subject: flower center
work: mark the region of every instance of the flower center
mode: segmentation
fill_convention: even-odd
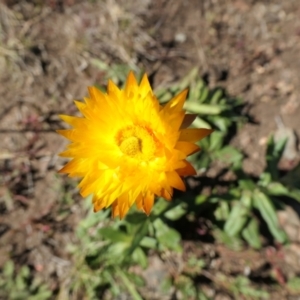
[[[154,134],[152,130],[144,126],[136,125],[138,126],[132,126],[121,129],[118,133],[116,137],[116,141],[119,148],[124,154],[130,157],[140,161],[149,161],[158,155],[158,151],[161,147],[161,143],[157,139]]]
[[[129,156],[133,157],[137,155],[141,152],[141,140],[134,136],[130,136],[132,137],[125,138],[120,144],[119,147],[123,153]]]

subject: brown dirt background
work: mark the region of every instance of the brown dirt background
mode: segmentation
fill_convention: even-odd
[[[250,108],[250,112],[257,124],[248,124],[241,129],[233,143],[247,154],[244,167],[249,173],[257,175],[263,170],[265,145],[269,135],[277,130],[275,118],[280,116],[285,126],[300,134],[300,82],[300,4],[298,0],[280,1],[233,0],[179,1],[154,0],[128,1],[122,0],[84,1],[76,0],[18,1],[9,0],[0,2],[0,268],[8,258],[13,258],[19,265],[28,264],[55,289],[64,281],[71,263],[66,247],[70,242],[76,242],[74,228],[84,214],[80,200],[73,182],[55,173],[65,162],[56,155],[63,150],[66,142],[54,130],[63,127],[58,118],[58,113],[72,114],[76,112],[72,101],[86,95],[88,85],[105,84],[106,72],[96,67],[92,59],[104,61],[108,67],[113,64],[132,66],[137,65],[148,73],[155,88],[176,83],[195,66],[199,68],[199,74],[207,79],[210,87],[223,86],[231,96],[241,96]],[[282,275],[285,279],[300,273],[300,220],[292,210],[286,210],[280,218],[292,237],[292,243],[285,248],[268,247],[259,252],[248,250],[241,252],[233,252],[220,245],[185,244],[187,251],[198,251],[199,245],[202,249],[198,256],[208,255],[211,265],[211,276],[217,272],[228,274],[243,274],[246,263],[253,261],[252,272],[273,274],[277,279]],[[282,288],[272,292],[272,299],[296,299],[287,292],[283,280]],[[225,293],[217,292],[210,286],[215,299],[232,299]],[[298,149],[293,149],[292,159],[286,168],[291,168],[298,159]],[[69,204],[68,197],[76,200]]]

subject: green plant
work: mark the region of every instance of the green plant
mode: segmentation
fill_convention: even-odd
[[[171,203],[158,198],[149,217],[133,208],[123,220],[110,220],[109,210],[96,213],[89,212],[77,228],[78,243],[70,248],[74,262],[68,293],[71,298],[110,299],[124,293],[129,294],[132,299],[142,299],[141,291],[145,281],[133,271],[132,267],[138,265],[142,268],[147,268],[149,253],[154,252],[159,254],[168,251],[181,252],[181,236],[174,225],[183,220],[195,222],[200,214],[211,222],[214,237],[234,249],[241,249],[245,240],[254,249],[262,248],[261,229],[262,222],[266,225],[273,238],[283,244],[288,240],[285,232],[280,228],[277,216],[277,210],[283,207],[282,197],[289,197],[300,201],[300,190],[295,186],[284,183],[290,179],[286,176],[281,178],[277,166],[285,145],[285,141],[275,142],[273,138],[269,139],[266,155],[266,168],[259,178],[248,175],[241,166],[245,155],[227,143],[247,118],[241,115],[242,100],[228,97],[222,89],[209,90],[194,69],[181,83],[168,89],[160,89],[158,93],[162,103],[184,88],[189,87],[190,91],[185,108],[196,116],[196,126],[214,127],[215,132],[201,143],[202,154],[192,157],[193,163],[203,170],[209,169],[212,161],[221,160],[236,178],[226,183],[226,188],[221,194],[218,189],[218,179],[214,177],[214,182],[201,181],[202,188],[206,187],[210,189],[210,193],[200,195],[191,190],[185,193],[176,193]],[[209,299],[195,284],[194,279],[206,268],[202,260],[195,259],[192,263],[196,268],[188,268],[174,280],[166,279],[166,286],[171,285],[183,295],[183,299]],[[226,281],[226,289],[236,297],[242,296],[247,299],[264,298],[268,293],[253,288],[249,279],[243,276],[239,276],[233,280]],[[119,77],[113,81],[124,83],[124,70],[111,69],[114,74],[109,74]],[[97,63],[101,70],[107,71],[107,66]]]
[[[32,300],[46,300],[51,298],[52,293],[45,284],[42,283],[41,280],[36,277],[32,277],[32,275],[28,267],[24,266],[17,270],[12,261],[7,261],[3,268],[2,272],[0,272],[0,299],[21,300],[25,299]]]
[[[288,197],[300,201],[300,191],[296,188],[285,186],[281,181],[277,165],[280,159],[285,146],[285,141],[275,142],[272,136],[268,143],[266,155],[266,167],[263,173],[257,178],[252,177],[244,173],[243,169],[235,167],[242,164],[236,164],[233,170],[237,179],[230,183],[226,192],[221,195],[215,192],[201,200],[201,203],[208,202],[215,205],[214,215],[215,219],[214,223],[216,230],[215,232],[218,238],[231,247],[237,249],[241,247],[240,238],[246,240],[250,246],[257,249],[261,248],[260,227],[259,216],[264,221],[274,239],[281,243],[287,242],[287,237],[284,231],[280,227],[277,216],[277,210],[285,208],[281,197]],[[236,157],[235,149],[232,155]]]
[[[111,220],[109,216],[109,211],[102,211],[96,214],[91,212],[82,221],[77,229],[77,235],[79,240],[79,244],[71,247],[70,249],[73,254],[75,265],[72,273],[73,285],[70,289],[73,294],[82,291],[91,299],[98,299],[99,295],[97,294],[99,290],[109,290],[115,296],[125,291],[131,295],[134,299],[141,299],[136,286],[141,286],[144,281],[133,273],[128,271],[131,265],[139,265],[143,268],[147,268],[148,262],[147,253],[149,250],[162,251],[168,250],[181,251],[180,238],[179,233],[168,225],[168,220],[173,221],[177,219],[185,213],[182,204],[174,203],[170,206],[165,200],[159,200],[149,218],[143,213],[133,210],[128,215],[124,220]]]
[[[267,299],[269,298],[269,294],[265,291],[255,288],[252,286],[250,281],[247,277],[243,276],[238,276],[232,280],[228,280],[228,278],[223,277],[223,282],[225,282],[228,286],[228,290],[234,295],[236,299],[240,299],[241,297],[244,299]]]
[[[194,165],[196,165],[199,169],[204,168],[208,168],[211,162],[217,158],[221,159],[229,154],[233,164],[241,161],[241,154],[232,147],[227,145],[231,138],[237,131],[243,123],[247,121],[247,117],[243,116],[241,112],[244,105],[242,99],[229,97],[224,90],[220,88],[210,89],[200,77],[196,67],[178,84],[173,86],[168,89],[162,88],[157,91],[158,97],[162,103],[163,103],[187,87],[189,92],[184,108],[190,113],[195,114],[195,120],[193,123],[196,127],[211,128],[216,129],[213,134],[201,141],[200,145],[203,150],[200,154],[194,155],[191,159]]]
[[[285,141],[275,142],[273,138],[269,139],[266,155],[266,168],[259,178],[251,177],[243,171],[242,164],[244,156],[239,150],[228,144],[231,137],[248,118],[241,115],[243,103],[240,99],[228,97],[222,89],[210,90],[199,77],[196,69],[193,69],[181,83],[168,89],[162,89],[158,92],[162,98],[162,102],[177,93],[184,88],[189,87],[189,95],[185,106],[188,111],[197,115],[195,122],[197,126],[212,127],[216,130],[212,135],[201,141],[200,145],[203,150],[200,155],[196,155],[191,158],[194,165],[203,170],[208,169],[212,161],[219,160],[232,170],[236,180],[228,182],[227,191],[221,194],[211,185],[212,193],[208,196],[201,195],[189,200],[189,207],[187,213],[196,207],[193,205],[206,205],[206,210],[213,210],[213,216],[214,232],[217,238],[233,248],[238,249],[242,246],[241,237],[245,240],[254,248],[261,248],[260,227],[259,216],[263,219],[274,239],[281,243],[288,241],[286,235],[279,225],[276,211],[284,206],[279,197],[285,196],[299,200],[299,190],[292,188],[286,188],[280,180],[277,166],[285,146]]]
[[[288,289],[293,293],[296,294],[300,293],[300,277],[293,277],[288,280],[287,285]]]

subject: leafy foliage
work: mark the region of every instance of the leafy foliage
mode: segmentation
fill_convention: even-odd
[[[17,271],[12,261],[7,261],[3,268],[3,270],[0,274],[0,299],[21,300],[25,299],[34,300],[46,300],[51,298],[52,293],[45,284],[44,284],[36,277],[32,279],[29,268],[26,266],[21,267],[20,270]]]
[[[210,90],[203,80],[199,76],[196,67],[184,78],[180,84],[174,86],[169,89],[159,89],[158,94],[162,102],[166,101],[178,93],[185,88],[189,88],[189,94],[184,107],[189,113],[198,114],[193,124],[197,127],[216,129],[213,134],[201,141],[200,145],[203,150],[201,154],[193,157],[193,164],[201,168],[207,169],[213,160],[218,159],[230,160],[234,165],[240,162],[242,158],[240,153],[232,147],[227,145],[231,137],[236,133],[238,129],[248,118],[242,115],[242,110],[244,105],[242,99],[229,97],[223,89],[217,88]]]
[[[236,176],[237,180],[233,181],[225,194],[212,193],[205,201],[211,203],[220,203],[216,207],[214,213],[215,219],[214,224],[221,224],[220,229],[225,231],[221,234],[219,232],[217,237],[229,246],[231,246],[234,238],[238,239],[243,238],[252,247],[258,249],[262,246],[260,237],[259,224],[260,217],[263,219],[274,239],[280,243],[287,243],[287,236],[279,225],[276,211],[284,206],[279,198],[283,196],[292,198],[299,201],[298,190],[286,188],[278,179],[279,177],[277,168],[273,167],[277,165],[285,144],[283,141],[276,145],[272,137],[271,137],[268,144],[267,155],[267,165],[265,171],[261,174],[259,178],[252,178],[243,172],[241,168],[236,166],[241,164],[231,160],[232,169]],[[234,149],[234,156],[238,150]]]
[[[276,211],[284,206],[280,197],[289,197],[300,201],[300,192],[297,187],[285,185],[280,176],[277,166],[285,146],[285,140],[275,144],[273,137],[269,139],[266,155],[266,168],[258,179],[243,172],[242,163],[245,155],[240,151],[227,143],[247,119],[241,114],[243,106],[241,99],[228,97],[222,89],[210,90],[199,76],[196,70],[192,71],[181,83],[168,89],[161,89],[157,91],[162,103],[183,89],[189,87],[190,92],[185,107],[190,113],[197,114],[195,126],[215,128],[215,133],[201,142],[202,154],[192,157],[192,161],[201,171],[209,169],[212,161],[221,161],[236,179],[227,182],[226,192],[220,193],[217,188],[218,180],[213,183],[202,183],[202,188],[209,187],[211,191],[208,195],[195,194],[191,191],[177,196],[170,202],[158,199],[149,218],[133,208],[125,219],[120,221],[110,220],[108,211],[103,211],[96,214],[90,212],[77,229],[79,244],[71,249],[75,262],[69,295],[84,294],[90,299],[98,299],[108,292],[113,298],[125,292],[134,299],[142,299],[140,289],[145,283],[143,278],[130,271],[132,265],[138,265],[143,269],[147,268],[149,253],[163,253],[167,251],[181,252],[181,235],[176,226],[183,220],[197,220],[199,213],[209,219],[212,225],[211,232],[215,239],[236,250],[241,249],[246,242],[251,248],[260,249],[263,245],[260,228],[265,225],[273,239],[280,243],[287,243],[287,237],[284,231],[280,228]],[[193,263],[197,268],[180,274],[175,282],[166,279],[165,286],[172,286],[187,299],[210,299],[195,285],[194,278],[200,274],[205,265],[202,260],[195,258]],[[217,284],[224,280],[226,288],[234,297],[249,299],[268,298],[268,293],[253,288],[249,279],[243,276],[239,276],[232,280],[216,279]],[[119,81],[124,80],[125,70]]]
[[[182,239],[186,237],[186,229],[182,224],[196,224],[201,216],[210,224],[207,235],[235,250],[240,250],[247,245],[257,250],[264,246],[263,232],[268,232],[268,238],[282,244],[289,242],[287,236],[280,226],[276,212],[284,207],[283,197],[300,201],[300,183],[295,178],[298,168],[282,177],[277,167],[285,146],[285,140],[276,143],[272,137],[268,141],[266,156],[266,166],[264,172],[257,178],[245,173],[242,167],[245,154],[228,143],[247,119],[242,113],[243,105],[241,99],[229,97],[223,89],[210,89],[199,76],[197,70],[192,70],[180,84],[158,90],[157,94],[163,103],[185,88],[189,88],[189,95],[185,107],[187,111],[197,115],[194,125],[200,127],[214,128],[215,132],[201,142],[202,153],[190,158],[201,174],[199,187],[195,188],[190,187],[186,193],[175,193],[173,200],[169,202],[158,198],[149,217],[133,208],[124,220],[110,220],[109,210],[96,213],[87,210],[87,216],[81,222],[76,231],[78,242],[69,248],[73,262],[73,266],[68,283],[63,291],[69,299],[114,299],[123,294],[135,300],[143,299],[143,290],[146,279],[136,272],[133,267],[143,270],[149,267],[149,257],[154,254],[163,256],[164,253],[182,253]],[[196,279],[200,276],[204,276],[236,299],[258,299],[269,298],[266,291],[257,289],[247,277],[242,275],[234,277],[210,276],[204,259],[194,256],[189,256],[181,273],[173,278],[168,276],[162,284],[167,291],[172,290],[183,299],[195,299],[206,300],[211,298],[202,291]],[[12,263],[8,262],[0,276],[0,296],[9,299],[49,299],[51,294],[44,285],[30,277],[29,269],[25,267],[16,274]],[[221,192],[218,186],[222,183],[218,176],[208,179],[205,172],[210,169],[212,163],[220,162],[226,172],[230,171],[233,179],[226,181]],[[93,62],[104,72],[110,72],[109,77],[120,83],[124,82],[128,70],[128,66],[115,66],[111,68],[97,60]],[[288,287],[292,292],[297,291],[298,277],[288,281]],[[68,204],[72,200],[69,195],[64,201]],[[89,208],[91,199],[86,199]],[[205,188],[210,192],[202,193]]]
[[[123,270],[128,270],[131,265],[137,264],[144,268],[148,267],[148,261],[147,254],[149,250],[163,251],[166,250],[181,251],[180,242],[181,238],[179,233],[168,225],[167,220],[175,220],[182,216],[183,212],[182,204],[174,205],[170,205],[161,199],[155,207],[153,212],[149,218],[143,213],[134,210],[127,216],[125,220],[117,221],[112,221],[108,216],[109,211],[102,211],[96,214],[91,211],[78,227],[77,233],[80,243],[78,247],[74,246],[70,249],[74,256],[76,264],[74,267],[74,284],[71,288],[71,293],[76,293],[79,291],[84,290],[89,299],[99,299],[98,290],[109,289],[112,294],[116,296],[125,291],[130,294],[133,299],[141,299],[135,287],[143,284],[143,280],[134,274]]]
[[[229,283],[229,289],[233,294],[236,298],[244,297],[242,298],[245,299],[267,299],[269,298],[269,294],[265,291],[257,289],[251,286],[251,282],[250,281],[247,277],[243,276],[237,276],[236,278]]]

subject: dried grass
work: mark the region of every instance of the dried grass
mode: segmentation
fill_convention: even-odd
[[[146,47],[154,41],[143,29],[144,24],[141,16],[146,15],[148,10],[149,0],[139,1],[107,0],[94,3],[84,1],[72,6],[66,6],[64,15],[46,5],[42,6],[23,1],[10,7],[0,2],[0,80],[5,83],[5,88],[0,88],[0,94],[15,98],[20,95],[24,98],[31,98],[30,102],[39,102],[41,98],[66,98],[70,100],[76,96],[81,97],[83,92],[75,88],[70,82],[82,82],[82,77],[90,76],[91,58],[97,58],[109,64],[116,63],[125,63],[133,67],[137,62],[138,53],[146,52]],[[7,91],[12,89],[14,90],[14,96]],[[4,104],[0,101],[0,107]]]

